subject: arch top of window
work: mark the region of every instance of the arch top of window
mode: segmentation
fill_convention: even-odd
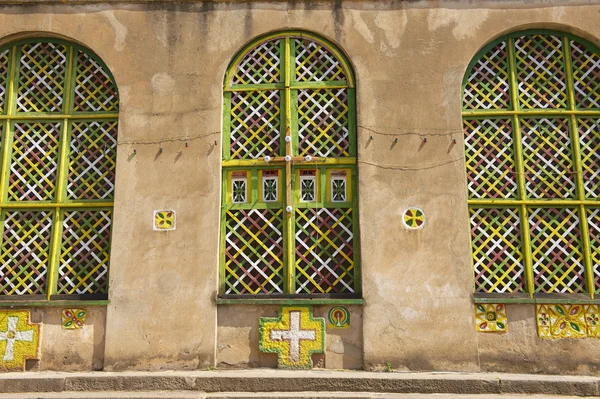
[[[114,77],[110,69],[100,57],[90,48],[70,40],[51,36],[33,36],[6,42],[0,46],[0,93],[2,104],[6,99],[10,82],[21,85],[14,90],[26,90],[25,85],[34,83],[36,78],[51,95],[63,98],[58,107],[49,107],[41,103],[36,106],[31,106],[26,109],[17,108],[14,112],[21,114],[42,113],[52,113],[71,114],[88,113],[113,115],[118,113],[120,104],[118,88]],[[43,70],[43,74],[31,75],[36,68]],[[6,113],[3,106],[0,113]],[[71,101],[64,101],[69,97]]]
[[[355,80],[352,68],[347,58],[339,47],[327,40],[313,33],[302,31],[279,31],[258,37],[246,45],[234,56],[227,69],[224,84],[225,92],[254,87],[265,89],[273,89],[284,88],[288,84],[300,87],[304,85],[319,84],[355,88]]]
[[[581,51],[599,56],[598,46],[580,36],[562,30],[546,29],[529,29],[527,30],[519,30],[501,35],[478,50],[469,63],[463,76],[461,93],[463,102],[463,112],[474,111],[499,110],[504,109],[508,110],[520,108],[519,103],[511,103],[510,90],[514,90],[519,83],[518,77],[514,77],[515,82],[511,82],[514,65],[516,61],[515,41],[535,36],[555,37],[570,43],[575,43],[579,46]],[[493,92],[497,97],[493,100],[489,98],[487,104],[478,103],[476,107],[465,102],[469,89],[473,84],[470,80],[478,81],[477,74],[485,81],[487,76],[494,78],[495,82],[487,82],[488,86],[475,90],[484,97],[488,96],[492,97]],[[566,61],[562,60],[562,68],[566,68]],[[569,108],[559,106],[555,108]],[[504,91],[501,95],[497,93]],[[589,108],[599,108],[597,107],[585,107]]]

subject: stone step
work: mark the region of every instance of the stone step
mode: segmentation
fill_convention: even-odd
[[[333,399],[580,399],[576,396],[538,395],[524,395],[506,394],[494,395],[482,394],[478,395],[472,394],[398,394],[355,392],[305,392],[301,393],[279,392],[259,392],[250,394],[245,392],[215,393],[202,393],[186,391],[163,391],[89,392],[63,392],[0,394],[0,399],[73,399],[77,398],[86,399],[162,399],[166,398],[175,399],[324,399],[328,398]]]
[[[192,397],[201,397],[205,394],[216,395],[244,395],[253,399],[257,399],[256,392],[277,393],[287,392],[298,397],[314,392],[331,395],[338,393],[350,394],[365,393],[370,397],[374,394],[437,394],[484,395],[515,394],[581,396],[600,397],[600,378],[584,376],[563,376],[481,373],[418,373],[398,372],[386,373],[347,371],[287,371],[267,369],[253,370],[138,372],[86,372],[76,373],[56,372],[0,373],[0,392],[8,394],[19,393],[71,393],[78,394],[104,392],[108,393],[152,391],[184,392]]]

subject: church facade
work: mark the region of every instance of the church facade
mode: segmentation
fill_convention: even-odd
[[[597,2],[489,1],[181,1],[0,1],[0,332],[0,370],[128,370],[254,368],[260,367],[432,371],[494,371],[589,374],[600,371],[600,204],[600,6]]]

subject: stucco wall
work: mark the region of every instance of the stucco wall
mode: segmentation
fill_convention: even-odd
[[[566,2],[465,2],[291,2],[217,2],[174,4],[153,2],[146,4],[0,6],[0,38],[34,31],[63,36],[87,45],[107,63],[116,78],[121,98],[116,196],[110,279],[110,305],[107,311],[105,369],[204,368],[216,365],[274,366],[275,355],[257,354],[256,329],[259,316],[272,316],[277,307],[216,306],[220,188],[222,82],[226,66],[234,53],[253,37],[273,30],[293,28],[310,30],[336,42],[349,55],[357,77],[359,192],[363,291],[366,305],[357,311],[355,331],[340,340],[363,349],[364,368],[382,368],[386,363],[403,370],[509,370],[588,373],[600,370],[600,345],[593,339],[541,342],[536,335],[533,305],[513,305],[508,308],[509,332],[503,335],[476,334],[471,296],[472,281],[461,120],[461,84],[468,62],[484,44],[506,32],[533,27],[554,28],[574,32],[598,44],[600,37],[600,5]],[[177,210],[177,231],[160,233],[152,231],[152,210],[168,208]],[[401,212],[412,204],[426,212],[427,224],[421,231],[407,231],[402,227]],[[347,363],[334,352],[330,336],[324,367],[355,367],[356,359]],[[67,369],[56,347],[43,356],[42,368]],[[46,333],[42,346],[48,348],[65,337]],[[89,356],[83,356],[82,368],[94,368]]]

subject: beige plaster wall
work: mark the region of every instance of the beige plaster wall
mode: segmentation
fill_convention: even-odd
[[[85,323],[81,329],[66,330],[62,328],[61,312],[66,307],[54,307],[34,308],[30,309],[30,322],[35,323],[41,323],[40,346],[40,360],[27,360],[26,370],[59,370],[70,371],[93,370],[102,370],[104,363],[105,337],[106,308],[102,306],[91,306],[89,307],[81,307],[87,310],[87,315]]]
[[[46,32],[71,38],[92,48],[105,60],[117,80],[121,97],[116,197],[110,280],[110,305],[107,312],[105,366],[106,370],[176,368],[205,368],[211,366],[274,366],[273,359],[257,353],[256,330],[258,316],[272,316],[276,307],[216,306],[219,228],[222,78],[232,55],[254,36],[277,29],[294,28],[310,30],[336,42],[349,54],[357,76],[359,180],[363,291],[366,304],[361,315],[365,335],[328,339],[325,367],[354,367],[360,356],[347,363],[334,352],[334,340],[364,348],[364,367],[378,370],[388,363],[401,370],[513,370],[516,363],[525,370],[545,372],[597,372],[600,368],[600,347],[595,340],[541,342],[536,338],[532,304],[509,307],[509,334],[488,336],[475,333],[472,300],[472,281],[461,124],[461,81],[469,61],[484,44],[505,32],[530,27],[549,27],[572,31],[598,43],[600,6],[591,2],[504,1],[500,2],[309,1],[305,2],[232,2],[72,5],[0,6],[0,38],[25,32]],[[159,233],[151,231],[152,210],[171,209],[177,210],[177,231]],[[401,212],[410,205],[422,207],[428,219],[424,230],[406,231],[401,224]],[[51,368],[66,368],[57,360]]]

